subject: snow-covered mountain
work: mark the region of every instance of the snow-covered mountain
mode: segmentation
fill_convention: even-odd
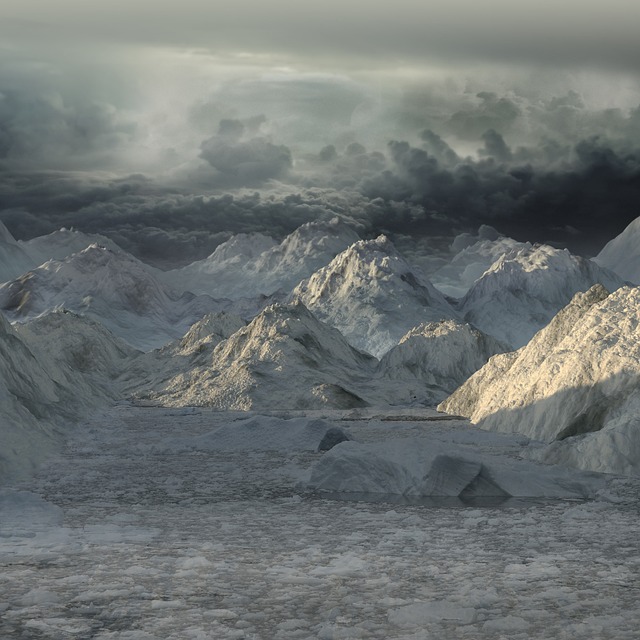
[[[515,352],[495,356],[438,408],[444,411],[465,416],[484,429],[507,432],[519,432],[531,438],[553,444],[537,453],[546,461],[567,463],[581,468],[614,473],[640,473],[640,401],[638,395],[640,384],[640,287],[624,287],[609,295],[600,284],[585,293],[580,293],[542,330],[526,346]]]
[[[207,367],[211,361],[212,352],[219,343],[227,339],[246,325],[245,321],[233,314],[222,312],[206,314],[202,319],[193,324],[184,336],[167,344],[161,348],[141,354],[132,362],[120,379],[122,389],[128,393],[152,389],[179,375],[196,367]]]
[[[73,254],[82,251],[94,243],[116,252],[123,250],[108,238],[99,234],[88,234],[72,229],[62,228],[47,235],[36,237],[26,241],[20,241],[19,245],[30,257],[33,264],[19,273],[23,273],[27,270],[40,265],[50,260],[61,260]]]
[[[34,266],[32,259],[14,238],[4,224],[0,221],[0,282],[5,282],[18,276]]]
[[[215,347],[207,362],[193,367],[176,376],[153,393],[143,395],[168,406],[210,406],[222,409],[282,409],[335,407],[346,408],[367,405],[358,388],[373,376],[377,360],[352,348],[338,331],[320,322],[301,303],[286,305],[274,305],[266,309],[249,324]]]
[[[381,236],[374,240],[356,242],[333,259],[327,266],[320,269],[296,287],[292,293],[292,299],[301,302],[321,320],[337,328],[356,347],[379,357],[395,345],[409,329],[425,322],[457,318],[457,314],[441,293],[436,290],[428,280],[420,279],[412,270],[410,266],[385,236]]]
[[[189,290],[197,294],[222,295],[228,297],[242,295],[244,291],[244,282],[245,272],[249,265],[253,264],[260,254],[279,245],[270,237],[257,233],[246,234],[242,233],[233,236],[228,240],[217,247],[213,253],[206,258],[192,263],[184,267],[165,272],[161,277],[168,284],[177,290]]]
[[[526,247],[500,257],[471,288],[460,303],[459,309],[466,321],[515,349],[527,343],[535,333],[547,324],[555,314],[569,302],[575,293],[587,290],[596,283],[602,283],[610,292],[625,284],[617,275],[587,259],[573,255],[567,250],[559,250],[546,245],[537,245],[532,247]]]
[[[430,274],[429,278],[433,285],[444,294],[453,298],[460,298],[464,296],[475,282],[502,256],[519,249],[531,248],[530,243],[522,243],[507,237],[501,236],[496,239],[481,239],[469,246],[465,247],[454,256],[449,263]]]
[[[89,410],[119,397],[118,385],[113,382],[128,365],[129,359],[134,357],[134,351],[94,321],[68,313],[56,312],[44,316],[13,329],[0,313],[0,479],[27,474],[59,444],[70,424]]]
[[[57,368],[72,372],[70,383],[78,393],[85,386],[81,396],[95,395],[99,391],[107,397],[119,397],[117,379],[130,366],[131,360],[140,353],[109,331],[100,323],[88,317],[79,315],[71,311],[58,309],[38,316],[25,323],[16,323],[13,328],[17,334],[29,347],[41,363],[48,360],[47,370],[52,371]]]
[[[613,271],[622,278],[636,284],[640,284],[640,217],[629,224],[622,233],[608,243],[594,259],[596,263]]]
[[[387,353],[381,359],[379,369],[383,377],[395,381],[403,381],[411,384],[418,380],[433,390],[435,397],[440,392],[442,398],[451,393],[486,363],[491,356],[508,350],[496,340],[469,325],[453,320],[444,320],[439,322],[423,324],[413,328]]]
[[[297,283],[328,263],[339,253],[359,239],[354,230],[335,217],[328,222],[318,221],[304,224],[289,235],[279,244],[269,237],[258,234],[241,234],[220,245],[210,257],[179,269],[166,272],[163,277],[167,283],[179,290],[188,290],[198,293],[233,299],[263,295],[270,295],[279,290],[289,292]]]
[[[94,244],[80,252],[61,260],[51,260],[16,279],[0,286],[0,308],[12,319],[23,320],[58,307],[65,308],[97,319],[111,331],[136,347],[145,350],[157,347],[183,335],[191,325],[210,311],[223,309],[225,304],[207,297],[185,293],[180,296],[159,281],[145,265],[124,251],[116,252]]]

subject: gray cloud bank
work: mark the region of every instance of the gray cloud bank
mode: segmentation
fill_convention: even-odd
[[[400,2],[391,9],[360,3],[324,3],[302,11],[299,3],[238,3],[214,11],[192,0],[175,7],[116,2],[98,7],[68,0],[56,3],[56,11],[33,14],[33,3],[8,0],[0,9],[0,158],[0,218],[18,238],[28,238],[66,226],[105,234],[143,259],[167,267],[205,256],[233,232],[259,231],[280,237],[308,220],[341,215],[368,237],[384,232],[405,243],[422,242],[441,250],[458,234],[490,225],[521,240],[546,241],[591,255],[636,216],[640,195],[640,77],[636,71],[638,38],[627,33],[640,9],[584,6],[522,10],[506,3],[435,3]],[[57,46],[67,37],[69,52]],[[552,70],[551,57],[562,69]]]
[[[606,2],[586,2],[577,0],[525,2],[509,0],[458,0],[422,2],[418,0],[398,0],[393,3],[374,3],[364,0],[326,0],[322,3],[276,0],[267,3],[251,0],[211,4],[202,0],[184,0],[179,3],[158,3],[147,0],[132,2],[88,3],[82,0],[57,0],[51,9],[29,0],[4,0],[1,14],[4,34],[35,41],[136,44],[203,48],[208,50],[278,54],[286,56],[333,59],[374,60],[395,64],[401,60],[493,61],[558,65],[577,65],[592,64],[617,68],[635,69],[640,61],[637,31],[640,20],[640,7],[627,0],[610,0]]]

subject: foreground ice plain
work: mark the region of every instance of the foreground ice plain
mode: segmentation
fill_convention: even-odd
[[[637,638],[640,565],[638,479],[610,477],[596,501],[545,501],[501,507],[420,505],[328,500],[305,491],[303,484],[323,454],[304,449],[304,441],[266,451],[256,443],[234,448],[233,438],[216,443],[210,434],[218,427],[232,427],[247,414],[186,409],[136,408],[124,405],[97,415],[77,429],[64,451],[29,481],[2,492],[0,526],[0,638],[138,640],[320,638],[507,638],[614,639]],[[328,418],[363,443],[414,438],[450,443],[513,460],[527,443],[522,437],[481,432],[463,422],[398,419],[386,412],[327,411],[310,414]]]

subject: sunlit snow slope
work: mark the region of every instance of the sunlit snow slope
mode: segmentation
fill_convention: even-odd
[[[568,250],[559,250],[546,245],[537,245],[517,250],[500,257],[471,288],[461,302],[459,308],[466,321],[514,348],[519,348],[528,342],[534,334],[548,323],[554,315],[568,303],[575,293],[587,290],[596,283],[602,283],[610,292],[623,285],[622,279],[612,272],[599,266],[592,261],[573,255]]]
[[[640,382],[640,288],[624,287],[609,295],[600,284],[585,293],[581,293],[523,348],[515,352],[495,356],[439,407],[443,411],[466,416],[483,429],[521,433],[531,438],[553,444],[540,453],[545,460],[563,462],[586,469],[617,473],[640,473],[640,401],[638,397]]]
[[[633,283],[640,284],[640,217],[629,224],[623,232],[618,236],[610,241],[602,250],[594,260],[596,263],[613,271],[623,278]]]
[[[178,406],[195,405],[231,409],[320,408],[326,406],[345,408],[367,405],[359,392],[359,384],[365,383],[373,374],[377,362],[374,358],[358,351],[349,345],[338,331],[318,321],[301,303],[282,306],[276,305],[267,308],[247,326],[216,346],[206,362],[196,362],[194,367],[185,370],[148,397],[163,404]]]

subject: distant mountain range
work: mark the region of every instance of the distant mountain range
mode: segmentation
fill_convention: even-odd
[[[640,473],[640,432],[634,398],[640,375],[640,290],[628,284],[640,281],[640,221],[634,222],[592,261],[545,245],[532,245],[501,237],[481,240],[463,249],[430,276],[407,260],[385,236],[363,241],[345,222],[336,219],[304,225],[280,242],[258,234],[233,236],[206,259],[167,273],[150,267],[102,237],[64,230],[25,242],[18,242],[0,225],[0,350],[0,418],[5,426],[0,434],[0,473],[16,474],[21,456],[34,464],[55,443],[65,424],[101,404],[124,398],[173,406],[197,405],[236,410],[306,409],[438,404],[446,411],[467,416],[482,428],[521,432],[546,444],[531,455],[588,469]]]

